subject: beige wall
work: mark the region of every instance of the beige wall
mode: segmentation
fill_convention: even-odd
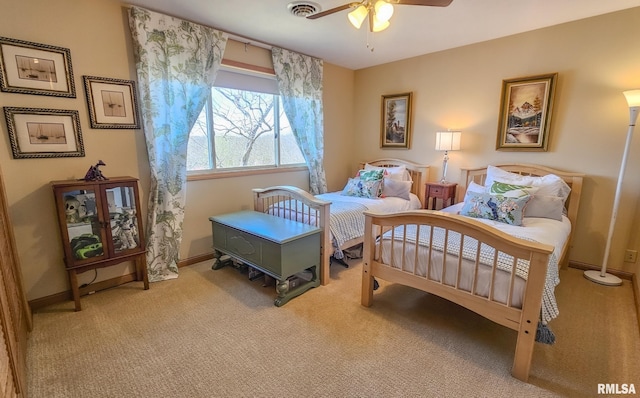
[[[91,165],[102,159],[108,166],[101,168],[106,176],[130,175],[141,178],[144,195],[141,202],[146,204],[149,170],[143,134],[141,130],[91,130],[82,81],[83,75],[135,80],[135,74],[128,30],[121,7],[114,1],[94,1],[90,2],[67,0],[53,2],[41,1],[2,1],[0,20],[0,36],[63,47],[70,49],[76,94],[76,98],[58,98],[36,95],[0,93],[0,106],[8,106],[78,110],[86,156],[79,158],[31,159],[13,159],[4,118],[0,125],[1,132],[0,165],[5,178],[7,193],[28,300],[38,298],[67,290],[68,286],[61,247],[50,181],[82,178]],[[123,274],[125,265],[99,271],[99,280]],[[91,280],[95,274],[91,271],[81,275],[80,282]]]
[[[600,266],[602,260],[618,173],[625,143],[629,113],[622,91],[640,87],[640,55],[636,41],[640,34],[640,8],[628,10],[500,39],[356,71],[356,138],[359,158],[374,158],[386,155],[409,158],[432,166],[431,181],[440,177],[443,154],[434,150],[436,131],[449,128],[460,128],[463,133],[462,151],[450,153],[448,179],[458,181],[460,167],[510,162],[545,164],[565,170],[586,173],[578,223],[575,227],[575,244],[570,253],[571,260]],[[550,143],[548,152],[504,152],[495,150],[502,80],[554,72],[559,74],[550,134]],[[637,272],[638,264],[622,263],[625,248],[639,249],[640,243],[638,236],[640,179],[636,171],[640,168],[640,139],[636,138],[632,144],[609,264],[609,268]],[[379,149],[380,95],[413,91],[413,146],[409,151],[391,151]]]
[[[83,75],[136,80],[128,23],[121,2],[114,0],[98,0],[16,1],[0,0],[0,36],[63,47],[70,49],[77,97],[73,99],[0,92],[0,106],[9,106],[79,110],[86,155],[82,158],[29,159],[12,159],[5,121],[0,122],[0,166],[5,178],[7,193],[28,300],[33,300],[69,290],[64,264],[50,181],[82,178],[90,165],[101,159],[108,165],[102,169],[106,176],[130,175],[141,179],[142,204],[148,202],[149,170],[143,131],[139,130],[109,130],[91,129],[82,81]],[[249,208],[252,204],[251,188],[287,184],[308,188],[308,172],[301,171],[266,175],[188,182],[184,237],[180,252],[182,259],[212,252],[209,217],[215,214]],[[325,63],[325,91],[336,99],[326,100],[326,152],[340,155],[326,165],[328,183],[335,189],[347,178],[347,167],[354,160],[345,153],[351,145],[353,71]],[[132,271],[132,265],[127,263],[98,271],[98,281],[116,277]],[[91,281],[95,273],[91,271],[79,276],[80,283]]]
[[[354,72],[325,62],[325,166],[329,190],[340,190],[358,161],[393,156],[433,165],[432,180],[440,171],[441,155],[433,150],[435,130],[452,127],[463,129],[463,151],[451,154],[449,177],[457,180],[460,166],[474,166],[493,162],[512,161],[541,163],[587,174],[580,222],[576,230],[576,244],[570,258],[597,265],[602,254],[628,118],[622,90],[640,86],[640,54],[633,49],[640,30],[633,22],[640,19],[640,9],[627,11]],[[83,75],[136,80],[126,16],[119,1],[109,0],[1,1],[0,36],[70,48],[77,98],[73,99],[0,92],[0,106],[72,109],[79,111],[86,152],[85,158],[12,159],[5,121],[0,122],[0,167],[4,175],[28,299],[37,299],[68,290],[50,183],[51,180],[82,178],[88,167],[101,158],[108,165],[102,169],[107,176],[130,175],[141,179],[142,203],[146,203],[149,180],[149,167],[142,130],[102,130],[90,128],[82,80]],[[494,150],[501,79],[551,72],[560,73],[548,153],[498,152]],[[307,187],[307,172],[286,173],[189,182],[181,259],[211,252],[209,216],[251,207],[251,188],[284,183]],[[380,95],[414,91],[414,133],[412,150],[379,150]],[[612,255],[612,268],[635,271],[638,265],[621,263],[621,251],[627,247],[640,247],[636,213],[640,213],[638,167],[639,141],[633,143]],[[98,271],[98,281],[131,272],[131,267],[125,264]],[[80,276],[80,284],[93,279],[93,271]]]

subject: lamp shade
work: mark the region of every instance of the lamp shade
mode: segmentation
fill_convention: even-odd
[[[378,0],[375,4],[374,8],[375,12],[375,16],[382,22],[389,20],[393,14],[394,10],[392,5],[383,0]]]
[[[354,10],[348,13],[348,18],[350,22],[356,29],[360,29],[361,26],[368,14],[368,10],[365,6],[361,5]]]
[[[447,131],[445,132],[436,132],[436,142],[435,149],[441,151],[453,151],[460,150],[460,145],[461,131]]]
[[[631,90],[625,91],[623,93],[627,100],[629,107],[636,107],[640,106],[640,89],[633,89],[635,90]]]
[[[383,21],[379,20],[375,14],[372,19],[372,25],[371,30],[374,32],[379,32],[384,30],[389,27],[390,24],[389,21]]]

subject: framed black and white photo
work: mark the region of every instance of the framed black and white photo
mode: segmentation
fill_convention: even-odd
[[[412,92],[399,94],[387,95],[382,96],[381,122],[380,143],[381,148],[409,149],[411,144],[411,108]]]
[[[81,157],[85,156],[78,111],[70,110],[31,108],[3,107],[6,120],[12,152],[15,159],[36,158]]]
[[[551,119],[552,114],[557,73],[503,80],[499,122],[497,138],[496,149],[506,151],[547,151]]]
[[[70,49],[8,38],[0,37],[0,90],[12,93],[42,95],[75,98],[76,96],[71,63]]]
[[[140,127],[139,122],[136,95],[136,87],[134,81],[90,76],[83,77],[89,111],[91,127],[98,129],[136,129]]]

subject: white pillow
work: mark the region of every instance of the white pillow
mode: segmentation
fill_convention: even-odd
[[[488,192],[487,188],[481,185],[476,183],[473,181],[472,181],[468,184],[466,192],[482,193],[487,192]]]
[[[563,221],[562,217],[564,210],[564,201],[562,197],[556,196],[548,196],[534,195],[527,205],[524,212],[525,217],[535,217],[553,219],[559,221]]]
[[[410,176],[408,171],[407,171],[405,166],[388,167],[384,167],[376,166],[366,163],[364,169],[367,170],[384,170],[384,176],[395,180],[402,181],[411,181]]]
[[[563,198],[563,204],[568,197],[570,192],[570,188],[562,178],[553,174],[540,177],[529,176],[525,176],[509,172],[494,166],[489,165],[487,168],[487,176],[485,182],[485,187],[491,187],[494,181],[513,184],[530,186],[538,188],[537,195],[546,196],[555,196]]]
[[[410,200],[410,193],[412,182],[410,181],[400,181],[390,178],[383,178],[383,184],[382,197],[398,197],[406,200]]]

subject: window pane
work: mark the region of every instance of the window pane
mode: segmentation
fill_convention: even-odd
[[[274,122],[273,111],[274,95],[254,92],[222,88],[214,88],[212,92],[213,112],[213,126],[215,138],[216,167],[222,168],[252,166],[275,165],[274,144]]]
[[[288,119],[284,113],[280,98],[280,115],[280,164],[287,165],[305,163],[304,158],[294,136],[290,125]]]
[[[212,96],[201,112],[190,133],[188,147],[187,170],[207,170],[216,169],[304,164],[305,162],[284,112],[279,95],[232,88],[214,87],[211,92]],[[279,145],[279,157],[276,161],[276,145]],[[278,113],[278,124],[273,118]],[[278,129],[281,134],[276,134]],[[210,131],[213,137],[209,136]]]
[[[206,105],[205,105],[191,131],[189,135],[187,163],[187,170],[204,170],[211,169],[210,154],[211,153],[210,142],[207,132],[206,117]]]

